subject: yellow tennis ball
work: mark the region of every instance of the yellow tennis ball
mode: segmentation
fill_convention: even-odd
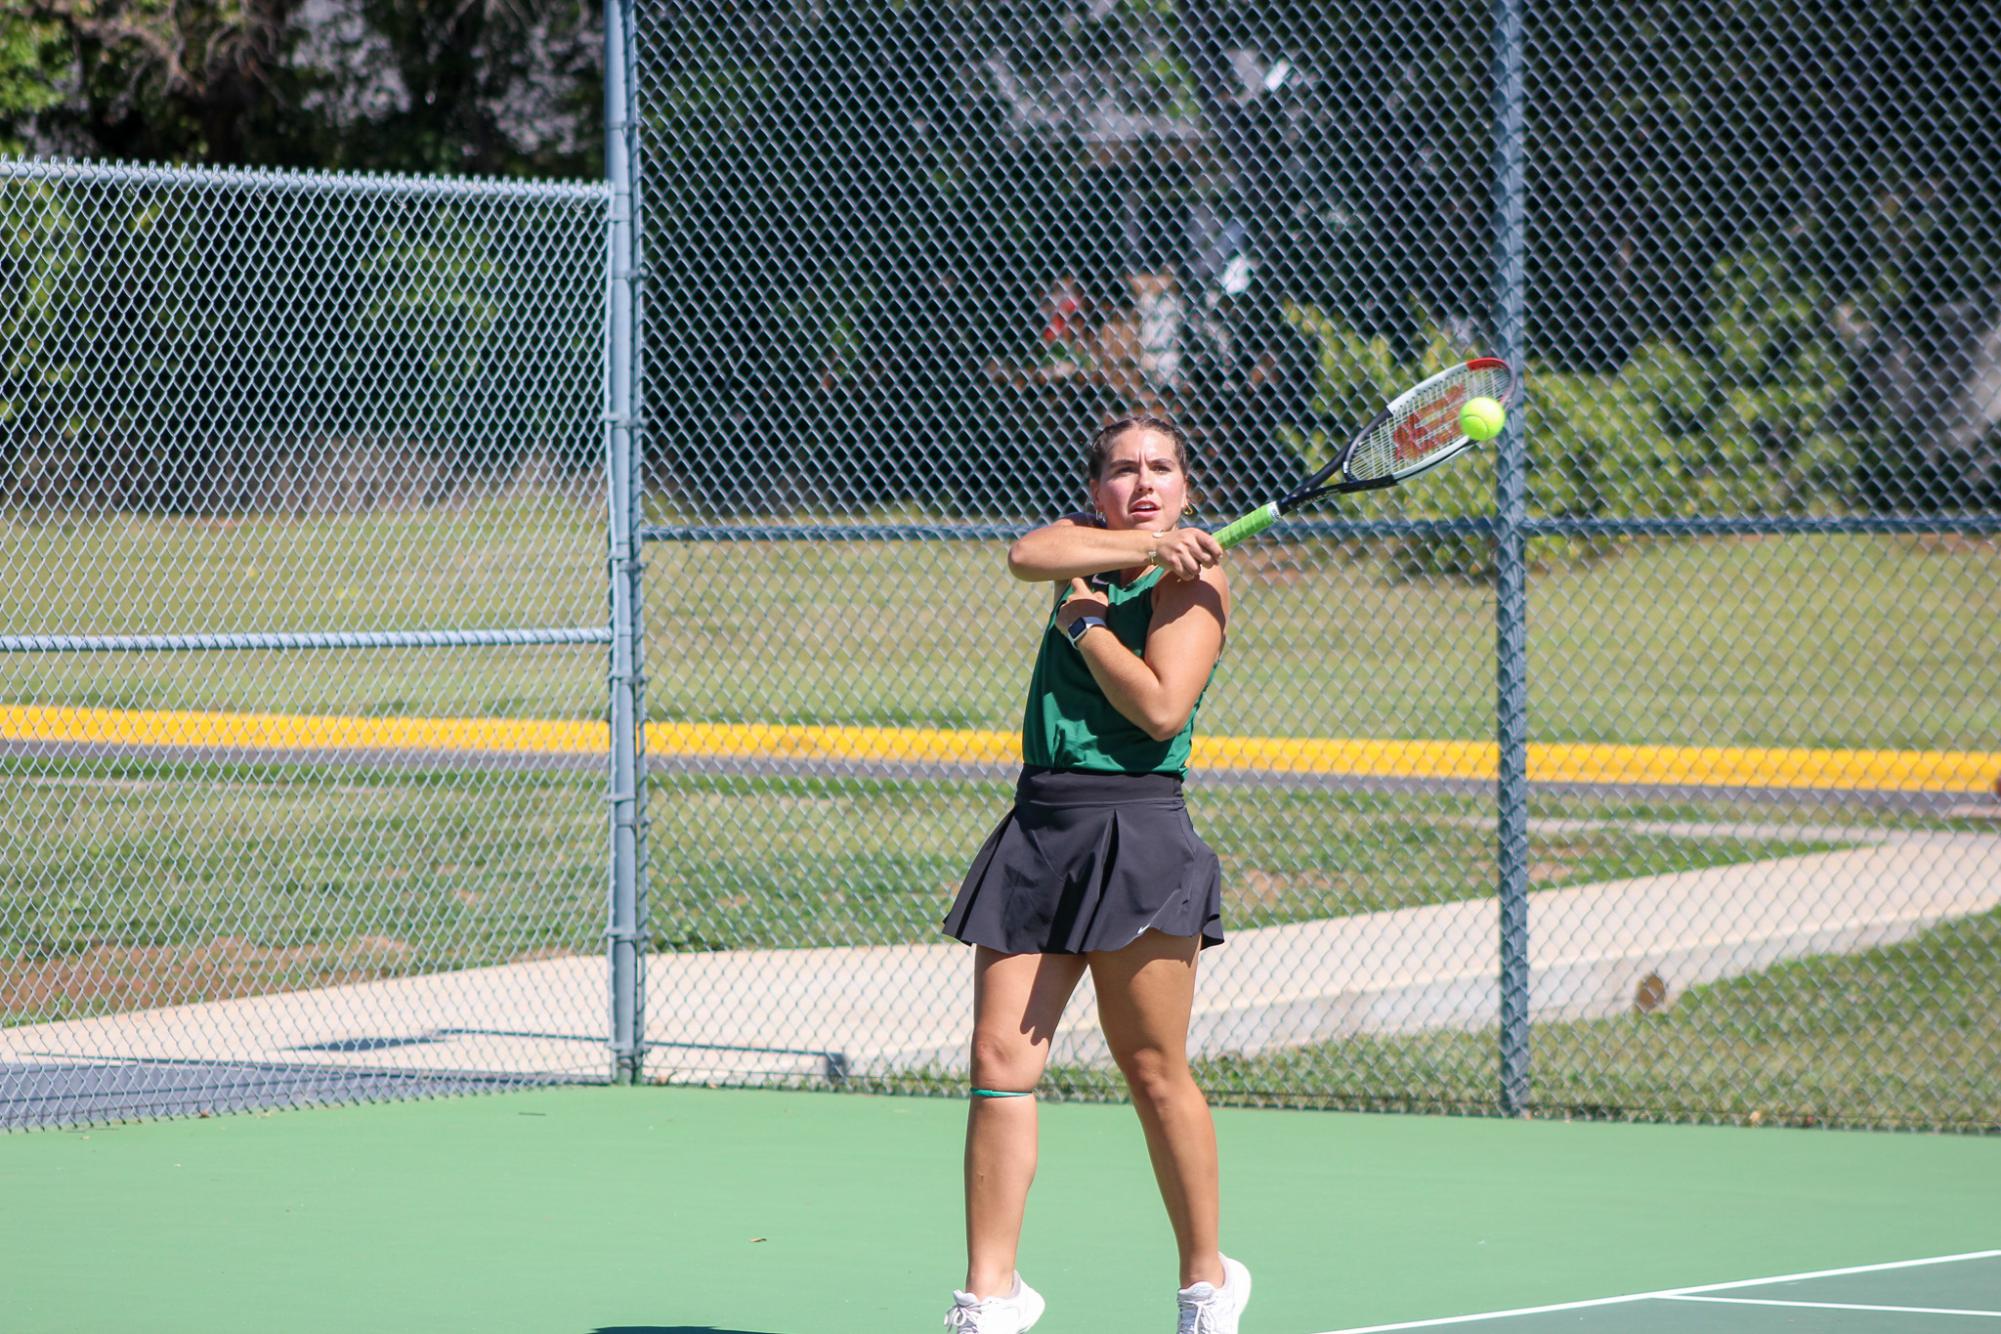
[[[1469,399],[1461,408],[1460,421],[1462,430],[1467,437],[1482,441],[1491,439],[1500,433],[1506,421],[1505,411],[1501,403],[1492,397],[1480,396]]]

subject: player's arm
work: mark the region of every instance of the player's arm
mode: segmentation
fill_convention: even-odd
[[[1176,528],[1162,534],[1138,529],[1106,529],[1082,515],[1067,517],[1023,535],[1008,548],[1009,572],[1022,581],[1060,581],[1157,563],[1182,580],[1193,579],[1204,567],[1213,567],[1220,558],[1222,549],[1208,533],[1195,528]]]
[[[1165,740],[1177,734],[1186,723],[1221,652],[1228,609],[1227,578],[1219,568],[1210,568],[1188,582],[1163,580],[1153,588],[1154,608],[1144,655],[1133,654],[1110,630],[1093,627],[1077,645],[1100,690],[1121,714],[1156,740]],[[1084,615],[1102,615],[1104,603],[1093,595],[1074,593],[1057,616],[1060,627]]]

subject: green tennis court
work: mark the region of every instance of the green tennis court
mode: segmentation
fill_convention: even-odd
[[[25,1334],[149,1331],[479,1331],[483,1334],[793,1334],[933,1328],[961,1274],[958,1161],[964,1105],[950,1100],[673,1088],[596,1088],[98,1127],[0,1138],[5,1329]],[[1254,1266],[1258,1284],[1246,1331],[1317,1334],[1552,1308],[1470,1321],[1501,1330],[1952,1331],[2001,1315],[2001,1145],[1989,1138],[1227,1110],[1217,1112],[1225,1175],[1225,1246]],[[1021,1265],[1051,1302],[1043,1332],[1159,1330],[1172,1318],[1173,1250],[1131,1111],[1119,1105],[1049,1105]]]

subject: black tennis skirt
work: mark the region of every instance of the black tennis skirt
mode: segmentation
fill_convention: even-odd
[[[1167,774],[1126,775],[1030,768],[1020,773],[1015,804],[981,846],[942,927],[947,935],[1005,953],[1081,953],[1121,949],[1150,929],[1176,936],[1200,936],[1203,949],[1222,942],[1220,872],[1217,856],[1194,831],[1183,800],[1181,779]]]

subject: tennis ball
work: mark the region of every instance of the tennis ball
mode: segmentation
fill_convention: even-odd
[[[1490,397],[1481,396],[1469,399],[1462,407],[1460,414],[1461,428],[1466,436],[1475,440],[1488,440],[1499,434],[1505,423],[1505,410],[1499,401]]]

